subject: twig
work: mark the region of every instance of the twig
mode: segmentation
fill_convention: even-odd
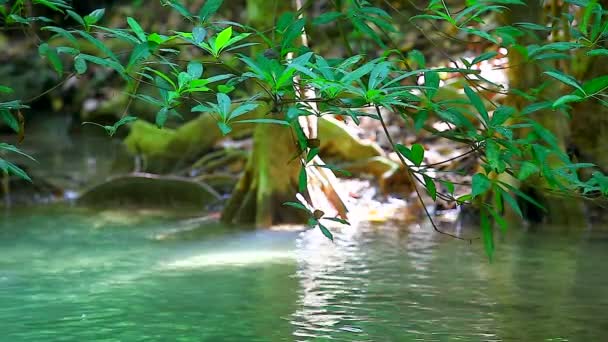
[[[441,234],[449,236],[459,240],[467,241],[472,244],[473,238],[464,238],[444,231],[440,229],[435,223],[428,209],[416,184],[416,181],[414,181],[414,177],[410,168],[401,154],[397,153],[399,159],[406,169],[407,175],[409,181],[413,186],[416,193],[418,199],[423,208],[426,215],[432,226],[435,231]],[[389,132],[380,110],[379,106],[374,106],[375,109],[384,132],[389,142],[394,150],[396,145],[393,140]]]
[[[56,89],[62,85],[69,79],[75,75],[74,73],[71,73],[64,79],[52,87],[41,93],[29,99],[22,101],[23,104],[27,104],[32,102],[42,97]]]

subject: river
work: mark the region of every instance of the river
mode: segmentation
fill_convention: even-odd
[[[471,244],[438,235],[426,226],[409,229],[388,225],[362,225],[335,232],[336,242],[332,244],[317,231],[240,230],[167,216],[161,213],[97,212],[61,206],[6,211],[0,221],[0,341],[431,341],[601,341],[608,331],[608,265],[604,258],[608,249],[608,234],[589,232],[572,233],[524,232],[519,228],[498,239],[495,261],[489,263],[479,242]]]

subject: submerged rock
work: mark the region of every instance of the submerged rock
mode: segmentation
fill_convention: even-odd
[[[81,194],[77,200],[77,204],[85,206],[110,208],[115,207],[160,208],[166,209],[171,208],[190,210],[201,210],[215,203],[221,199],[220,195],[212,188],[205,183],[193,181],[186,178],[170,176],[163,176],[141,173],[132,174],[113,177],[98,185],[94,186]]]

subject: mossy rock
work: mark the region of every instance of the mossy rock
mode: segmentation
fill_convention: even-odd
[[[91,188],[81,194],[77,201],[78,205],[93,207],[112,208],[122,208],[126,207],[172,209],[189,210],[202,210],[220,200],[220,195],[212,188],[205,183],[193,181],[186,178],[169,176],[162,176],[140,173],[112,177],[102,183]]]
[[[146,165],[145,171],[163,173],[176,169],[176,164],[186,165],[204,153],[209,151],[224,137],[218,128],[215,119],[209,115],[202,115],[175,129],[167,128],[160,129],[156,125],[140,120],[133,123],[129,134],[124,141],[126,147],[129,153],[141,156],[145,159]],[[239,124],[234,126],[233,132],[228,136],[231,137],[246,133],[252,129],[252,124]]]
[[[371,175],[377,180],[381,194],[407,194],[414,190],[410,179],[407,174],[408,170],[400,163],[394,161],[387,157],[379,156],[371,158],[358,160],[339,165],[341,169],[345,170],[356,176],[360,177],[364,175]]]
[[[352,134],[342,122],[333,118],[323,117],[318,122],[318,134],[321,144],[321,156],[326,157],[335,158],[342,161],[353,161],[366,159],[384,155],[383,151],[375,142],[359,138],[354,134]]]

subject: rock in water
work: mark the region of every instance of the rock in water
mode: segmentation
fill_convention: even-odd
[[[174,208],[192,210],[201,210],[221,199],[220,195],[212,188],[206,184],[181,177],[156,175],[143,173],[136,173],[113,177],[83,192],[77,200],[77,204],[85,206],[109,208],[121,208],[125,207],[169,209]]]

